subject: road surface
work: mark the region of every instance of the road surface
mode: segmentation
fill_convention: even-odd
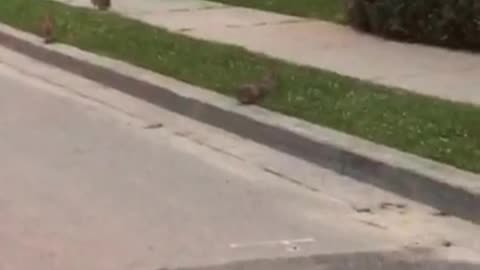
[[[443,247],[439,241],[437,246],[415,246],[415,236],[401,234],[375,223],[363,221],[360,217],[371,214],[350,207],[341,200],[303,188],[270,173],[242,165],[221,151],[207,148],[160,124],[148,126],[136,118],[80,97],[68,94],[50,78],[50,82],[24,74],[17,69],[0,62],[0,270],[38,269],[43,270],[119,270],[179,268],[198,269],[300,269],[404,270],[413,269],[479,269],[479,265],[470,261],[450,259],[455,253],[476,254],[478,246]],[[476,226],[456,220],[472,230],[464,233],[476,233]]]

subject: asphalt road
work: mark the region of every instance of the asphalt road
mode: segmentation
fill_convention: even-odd
[[[428,248],[406,248],[406,239],[394,233],[358,222],[354,211],[340,202],[322,194],[315,194],[294,184],[279,180],[273,175],[236,165],[215,151],[196,151],[196,145],[179,135],[168,131],[168,127],[145,127],[135,120],[62,94],[57,86],[22,74],[4,65],[0,65],[0,270],[43,269],[96,270],[185,268],[192,269],[292,269],[398,270],[421,269],[480,269],[478,265],[449,261]]]

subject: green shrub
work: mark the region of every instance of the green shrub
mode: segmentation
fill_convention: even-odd
[[[466,48],[476,50],[480,50],[480,0],[347,0],[347,15],[351,25],[357,29],[370,32],[387,37],[405,40],[413,42],[420,42],[451,47],[462,48]]]

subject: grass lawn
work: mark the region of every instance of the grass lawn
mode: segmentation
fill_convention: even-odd
[[[480,172],[480,108],[417,95],[400,90],[376,85],[324,71],[290,64],[246,51],[242,48],[197,40],[176,34],[110,13],[105,13],[68,6],[48,0],[0,0],[0,21],[30,32],[38,32],[39,22],[47,10],[53,13],[56,19],[58,41],[86,50],[118,59],[197,85],[208,88],[226,95],[232,95],[238,85],[259,77],[268,69],[275,66],[280,79],[279,89],[267,97],[262,106],[276,111],[348,133],[379,143],[475,172]]]
[[[218,2],[231,5],[246,7],[275,12],[298,16],[303,17],[314,18],[336,22],[344,22],[344,0],[210,0],[208,1]]]

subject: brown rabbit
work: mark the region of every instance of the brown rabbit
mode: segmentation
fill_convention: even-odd
[[[55,24],[53,16],[49,13],[47,14],[46,14],[42,22],[41,27],[41,33],[44,40],[44,43],[49,44],[54,42],[55,40]]]
[[[258,82],[245,84],[239,87],[237,91],[237,98],[240,103],[245,105],[249,105],[256,104],[260,101],[269,93],[275,89],[277,85],[277,82],[273,73],[274,72],[269,72],[260,80]]]
[[[91,2],[94,6],[100,10],[106,10],[110,8],[111,6],[111,0],[91,0]]]

